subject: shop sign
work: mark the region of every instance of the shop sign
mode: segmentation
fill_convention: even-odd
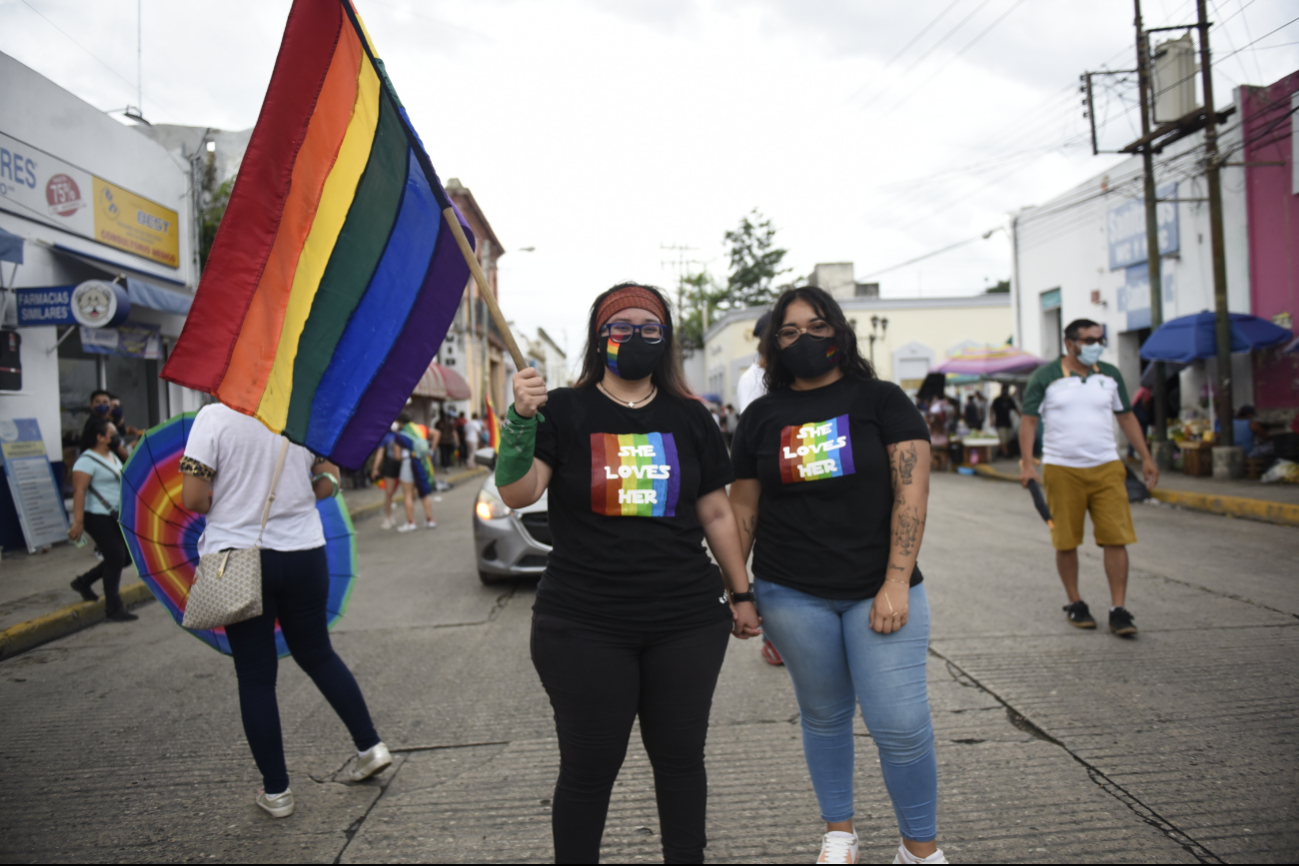
[[[1126,315],[1126,329],[1130,331],[1151,327],[1151,301],[1148,264],[1144,262],[1126,269],[1125,284],[1118,287],[1117,298],[1118,311]],[[1165,319],[1167,319],[1175,297],[1175,277],[1176,271],[1171,260],[1163,258],[1161,270],[1161,281]]]
[[[118,324],[126,320],[131,309],[127,290],[116,284],[98,280],[90,280],[75,286],[15,289],[18,305],[18,326],[23,327],[60,325],[81,325],[87,328],[102,328]]]
[[[162,360],[161,332],[157,325],[128,322],[117,326],[93,330],[82,326],[80,335],[83,352],[93,354],[108,354],[146,360]]]
[[[1106,217],[1110,270],[1125,268],[1147,261],[1147,240],[1145,207],[1144,198],[1133,198],[1109,210]],[[1179,251],[1179,228],[1178,207],[1175,202],[1164,200],[1177,198],[1178,183],[1172,183],[1157,190],[1156,196],[1159,202],[1156,206],[1159,249],[1161,256]]]
[[[67,540],[68,522],[37,421],[33,419],[0,420],[0,456],[29,553],[59,541]]]
[[[0,204],[18,214],[173,268],[179,268],[179,232],[177,212],[127,190],[10,136],[0,133]]]

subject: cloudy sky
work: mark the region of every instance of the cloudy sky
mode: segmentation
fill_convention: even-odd
[[[794,274],[807,274],[817,262],[853,261],[859,279],[1006,224],[1010,211],[1046,200],[1113,164],[1115,157],[1092,157],[1076,84],[1080,71],[1133,66],[1132,0],[917,0],[905,3],[792,0],[355,0],[442,178],[457,177],[472,190],[509,253],[501,262],[502,306],[523,332],[542,326],[574,352],[580,348],[585,309],[598,291],[625,278],[673,286],[678,271],[667,262],[685,257],[725,278],[723,234],[755,206],[774,221]],[[287,0],[142,0],[143,112],[153,121],[241,130],[255,123],[290,4]],[[136,0],[0,0],[0,49],[106,111],[136,103]],[[1299,67],[1299,25],[1292,0],[1209,0],[1215,43],[1217,99],[1225,103],[1237,84],[1268,84]],[[969,295],[1009,275],[1009,241],[1002,232],[878,277],[886,297]],[[1116,91],[1099,112],[1113,143],[1135,138],[1131,99]],[[1145,0],[1147,27],[1193,21],[1194,2]]]

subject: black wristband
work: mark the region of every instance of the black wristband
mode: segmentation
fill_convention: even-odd
[[[752,590],[740,593],[732,593],[731,598],[733,603],[752,602],[754,601],[754,594]]]

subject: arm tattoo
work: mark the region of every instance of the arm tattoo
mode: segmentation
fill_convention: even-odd
[[[915,443],[907,443],[905,447],[900,447],[898,457],[899,467],[902,483],[910,486],[913,482],[913,473],[918,460]]]
[[[756,534],[757,519],[757,515],[752,515],[742,522],[742,530],[747,534],[750,539],[754,538]]]
[[[925,524],[925,519],[919,508],[912,506],[895,507],[896,525],[894,529],[894,539],[897,553],[904,557],[909,557],[918,552],[920,538]]]

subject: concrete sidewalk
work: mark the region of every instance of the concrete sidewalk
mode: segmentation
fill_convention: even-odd
[[[69,543],[61,543],[40,554],[7,553],[0,562],[0,661],[95,624],[104,620],[104,601],[83,602],[69,585],[71,580],[94,567],[96,560],[92,543],[80,549]],[[342,491],[353,521],[358,521],[379,513],[383,505],[384,491],[376,486]],[[153,595],[131,566],[122,573],[121,594],[128,608],[153,600]],[[443,479],[453,486],[484,474],[486,469],[479,467],[454,473]]]
[[[1157,488],[1151,491],[1151,498],[1168,505],[1227,516],[1299,527],[1299,485],[1280,483],[1265,484],[1251,480],[1216,480],[1212,478],[1188,476],[1180,472],[1170,471],[1161,474]],[[1018,464],[1012,460],[997,460],[990,464],[975,465],[975,472],[984,477],[1013,482],[1018,482]]]

